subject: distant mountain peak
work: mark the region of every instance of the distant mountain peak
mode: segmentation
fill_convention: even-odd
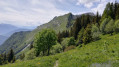
[[[4,23],[0,24],[0,34],[3,35],[7,33],[16,29],[19,29],[17,27],[10,24],[2,24]]]
[[[87,12],[89,13],[82,13],[85,15],[90,15],[92,16],[96,15],[92,12]]]

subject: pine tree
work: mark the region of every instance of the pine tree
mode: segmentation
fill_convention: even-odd
[[[3,57],[1,53],[0,58],[0,65],[4,64],[3,63]]]
[[[73,26],[73,32],[72,30],[73,36],[76,40],[77,38],[78,32],[80,31],[81,27],[80,21],[81,23],[80,18],[77,18],[76,21]]]
[[[72,37],[73,36],[73,32],[72,27],[71,27],[69,35],[69,37]]]
[[[5,52],[3,55],[3,61],[5,65],[7,62],[7,56]]]
[[[110,8],[111,4],[109,2],[106,6],[106,7],[102,15],[101,22],[106,18],[111,18],[110,13],[111,13],[110,10],[111,12]]]
[[[119,19],[119,4],[117,5],[116,14],[116,19]]]
[[[14,53],[12,48],[8,54],[8,62],[16,61],[15,60],[15,58]]]
[[[84,32],[83,37],[83,43],[86,44],[90,42],[91,40],[92,42],[91,30],[91,26],[92,25],[88,24]]]
[[[97,10],[96,18],[96,22],[99,26],[100,17],[101,18]]]
[[[83,28],[79,31],[78,36],[78,44],[77,45],[81,44],[82,42],[83,44],[83,38],[84,30],[86,29]]]
[[[116,19],[117,10],[118,8],[117,9],[118,4],[115,0],[114,9],[114,19]]]
[[[58,36],[57,34],[58,40],[57,40],[60,44],[62,40],[62,36],[59,30]]]

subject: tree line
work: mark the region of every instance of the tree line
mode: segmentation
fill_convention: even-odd
[[[17,60],[16,59],[12,48],[8,53],[8,54],[5,53],[0,55],[0,65],[6,64],[9,63],[13,63]]]

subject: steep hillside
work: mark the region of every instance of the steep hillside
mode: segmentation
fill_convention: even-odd
[[[17,53],[24,48],[24,47],[32,42],[35,35],[37,33],[42,29],[48,28],[52,28],[53,29],[57,32],[62,31],[68,29],[66,30],[70,29],[70,28],[73,24],[73,23],[75,20],[77,16],[73,15],[70,13],[66,14],[62,16],[59,16],[54,18],[49,22],[38,27],[34,30],[31,32],[18,32],[14,34],[6,41],[5,42],[5,43],[0,46],[0,53],[2,53],[9,50],[10,48],[14,48],[15,53]]]
[[[19,28],[15,26],[8,24],[0,24],[0,45],[2,45],[13,33],[23,31],[30,31],[30,29],[25,29]]]
[[[76,49],[71,50],[67,52],[62,53],[54,55],[42,57],[38,57],[32,60],[22,61],[17,61],[17,62],[13,64],[9,64],[1,66],[0,67],[22,67],[20,66],[25,67],[51,67],[55,67],[56,63],[58,67],[118,67],[119,65],[119,47],[118,49],[119,45],[119,34],[117,34],[112,36],[108,35],[105,35],[101,36],[101,40],[95,41],[97,42],[92,42],[86,45],[81,44],[84,46],[80,47],[79,45]]]
[[[6,52],[8,52],[11,48],[15,50],[15,53],[19,53],[17,52],[21,51],[21,49],[22,49],[27,45],[24,41],[26,40],[26,36],[29,32],[30,34],[30,31],[24,32],[20,31],[22,32],[17,32],[15,33],[4,42],[0,47],[0,51],[1,53]],[[25,44],[22,44],[23,43]]]
[[[8,37],[1,35],[0,36],[0,46]]]
[[[74,15],[70,13],[60,16],[56,17],[55,16],[52,20],[45,24],[39,26],[28,35],[29,39],[30,40],[26,40],[30,43],[32,41],[36,33],[37,33],[43,29],[48,28],[54,29],[57,33],[60,31],[66,30],[67,28],[67,30],[70,29],[74,22],[77,16]]]
[[[53,29],[57,32],[62,31],[68,29],[72,26],[73,23],[76,18],[76,16],[70,13],[69,13],[67,14],[66,14],[62,16],[55,17],[49,22],[45,24],[38,26],[37,29],[36,29],[32,32],[39,31],[42,29],[49,28]]]

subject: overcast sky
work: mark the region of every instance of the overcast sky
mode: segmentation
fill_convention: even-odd
[[[54,16],[57,16],[65,14],[71,12],[74,14],[79,14],[88,12],[92,12],[96,13],[97,11],[98,10],[101,15],[105,7],[105,5],[109,2],[115,2],[115,0],[0,0],[0,23],[5,23],[15,25],[20,27],[23,26],[38,26],[42,24],[46,23],[51,20]]]

